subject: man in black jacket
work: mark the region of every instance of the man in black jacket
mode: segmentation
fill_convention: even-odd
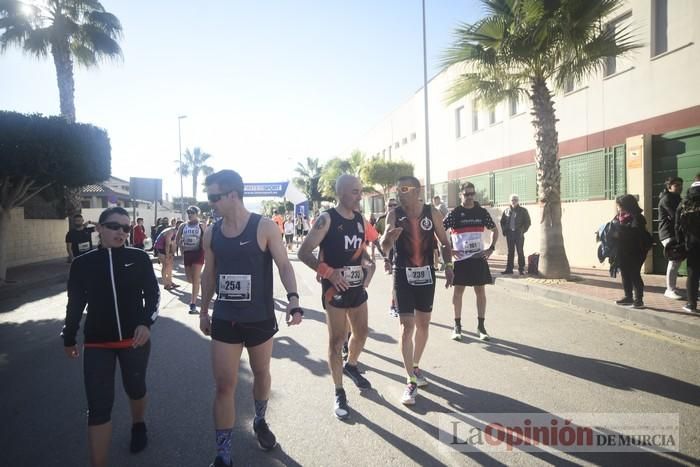
[[[524,241],[524,235],[532,224],[527,209],[519,205],[519,198],[517,194],[512,194],[510,198],[511,205],[504,210],[500,222],[502,231],[507,240],[508,254],[506,268],[502,274],[513,274],[515,249],[517,249],[518,257],[518,270],[522,276],[525,272],[525,258],[523,249]]]
[[[687,266],[688,270],[687,287],[687,292],[688,302],[682,309],[689,312],[698,313],[697,307],[698,289],[700,281],[700,174],[697,174],[691,187],[687,193],[686,199],[679,204],[676,215],[676,223],[675,227],[677,240],[685,245],[687,252]]]
[[[676,212],[681,200],[681,196],[683,181],[681,177],[668,177],[665,182],[665,189],[660,195],[658,207],[658,231],[659,239],[664,247],[676,237],[675,230],[676,216]],[[681,261],[675,261],[669,260],[666,275],[666,286],[665,297],[678,300],[683,298],[676,289],[677,276]]]

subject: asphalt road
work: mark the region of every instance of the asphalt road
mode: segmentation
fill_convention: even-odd
[[[267,417],[280,445],[270,453],[259,451],[251,430],[253,412],[251,374],[247,363],[243,363],[237,395],[238,414],[234,439],[235,465],[366,465],[647,465],[698,464],[700,460],[700,343],[592,313],[587,313],[553,302],[512,294],[496,286],[489,287],[486,327],[494,338],[489,344],[475,339],[476,316],[473,294],[467,289],[462,322],[465,333],[462,343],[450,340],[452,322],[451,295],[439,281],[430,339],[421,365],[431,384],[420,391],[417,405],[408,409],[399,402],[405,382],[398,347],[398,320],[387,313],[391,277],[378,272],[369,290],[370,334],[360,365],[374,389],[361,395],[349,380],[345,384],[353,414],[349,422],[340,422],[332,416],[333,387],[327,366],[327,332],[320,304],[320,288],[310,270],[294,260],[305,319],[300,327],[281,327],[275,339],[272,367],[273,387]],[[65,287],[58,284],[5,300],[0,320],[0,466],[87,466],[85,403],[80,362],[66,359],[58,336],[65,311]],[[128,453],[130,419],[125,397],[118,382],[111,459],[112,466],[207,466],[215,454],[212,417],[213,381],[210,367],[209,340],[198,331],[198,318],[187,314],[188,294],[163,292],[161,317],[153,328],[149,373],[148,448],[136,456]],[[680,453],[654,453],[518,452],[462,452],[438,440],[438,425],[442,414],[454,412],[465,414],[486,413],[680,413]],[[274,296],[282,298],[286,295],[277,280]]]

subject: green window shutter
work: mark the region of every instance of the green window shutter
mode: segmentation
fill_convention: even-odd
[[[518,194],[521,203],[534,203],[537,198],[536,170],[534,164],[531,165],[498,171],[494,173],[494,200],[496,205],[501,205],[510,204],[510,194]]]
[[[574,156],[564,158],[560,160],[561,183],[561,201],[580,201],[602,199],[606,199],[606,159],[604,150],[597,150]]]

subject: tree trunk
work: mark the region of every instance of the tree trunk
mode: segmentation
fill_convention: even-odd
[[[7,264],[7,243],[9,231],[9,226],[11,218],[11,210],[0,207],[0,285],[4,284],[6,280]]]
[[[547,278],[568,278],[570,274],[570,269],[564,245],[561,220],[560,169],[557,157],[558,151],[558,135],[556,129],[556,119],[551,94],[544,79],[534,79],[531,84],[531,98],[533,106],[533,118],[532,123],[535,131],[536,151],[535,159],[537,172],[538,198],[543,208],[542,216],[540,224],[541,232],[540,257],[539,268],[542,275]]]
[[[67,42],[56,41],[52,43],[52,53],[56,70],[59,93],[61,115],[71,123],[75,123],[76,119],[76,115],[74,99],[74,83],[73,64]]]
[[[198,174],[199,170],[193,170],[192,175],[192,179],[193,186],[192,184],[193,192],[193,197],[195,201],[195,205],[197,201],[197,190]]]

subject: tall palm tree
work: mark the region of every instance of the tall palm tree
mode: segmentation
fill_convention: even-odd
[[[183,160],[181,168],[179,165],[179,161],[175,161],[178,166],[176,170],[177,174],[181,172],[184,177],[192,176],[192,195],[195,200],[197,199],[197,190],[198,180],[200,173],[205,176],[207,176],[213,173],[214,169],[205,163],[212,157],[212,155],[201,151],[200,147],[195,147],[191,153],[188,148],[183,154]]]
[[[318,209],[321,201],[325,199],[320,190],[320,180],[323,167],[319,162],[318,158],[307,157],[305,165],[299,162],[294,170],[299,176],[292,180],[296,187],[300,189],[305,194],[312,205],[314,211]]]
[[[11,45],[22,47],[24,51],[41,58],[46,57],[50,52],[54,60],[59,91],[61,114],[71,123],[77,121],[74,100],[74,76],[73,67],[74,61],[87,67],[96,66],[99,60],[121,58],[122,52],[117,40],[121,37],[122,27],[117,17],[106,11],[98,0],[48,0],[29,2],[23,2],[16,0],[0,0],[0,50],[4,51]]]
[[[640,46],[634,39],[629,28],[609,28],[605,23],[622,3],[617,0],[481,0],[488,15],[473,24],[462,24],[455,32],[456,38],[452,46],[445,51],[443,62],[445,66],[458,65],[462,73],[448,91],[447,102],[454,102],[467,95],[486,106],[492,106],[506,99],[529,98],[532,108],[536,150],[535,155],[539,200],[543,207],[541,223],[541,271],[545,277],[566,278],[571,273],[563,242],[561,218],[560,173],[558,158],[558,139],[555,114],[550,87],[561,91],[569,81],[578,82],[603,69],[608,58],[622,55]]]

